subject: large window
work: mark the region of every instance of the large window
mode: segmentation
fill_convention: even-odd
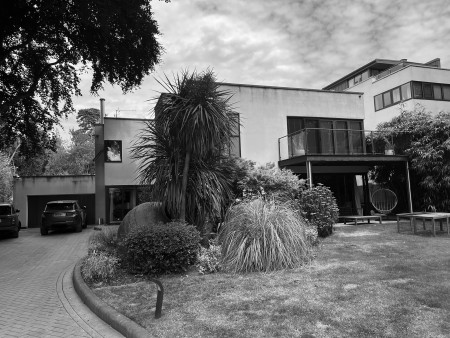
[[[414,98],[422,99],[435,100],[443,100],[450,101],[450,85],[446,84],[431,83],[423,82],[419,82],[415,81],[413,84],[413,94]]]
[[[230,138],[230,141],[229,154],[235,156],[239,157],[241,156],[240,135],[240,127],[239,114],[237,113],[232,113],[234,114],[229,114],[230,118],[233,119],[234,122],[232,126],[232,134]]]
[[[289,157],[316,154],[324,155],[343,154],[360,154],[364,153],[364,139],[363,122],[360,120],[340,120],[294,117],[288,117],[287,121]]]
[[[390,90],[375,96],[374,97],[374,105],[376,111],[393,105],[411,98],[411,83],[407,83],[401,86],[396,87]]]

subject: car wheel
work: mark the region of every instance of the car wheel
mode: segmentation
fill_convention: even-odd
[[[21,228],[21,222],[19,220],[19,225],[18,229],[20,232]]]
[[[19,236],[19,229],[17,229],[17,230],[13,232],[12,237],[14,238],[18,238]]]
[[[40,230],[41,235],[44,236],[48,235],[48,229],[44,227],[41,227]]]
[[[82,228],[85,229],[87,228],[87,220],[86,217]]]
[[[75,227],[75,232],[82,232],[82,220],[79,220]]]

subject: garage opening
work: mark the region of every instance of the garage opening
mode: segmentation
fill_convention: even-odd
[[[51,201],[60,200],[78,200],[80,206],[86,206],[87,216],[87,224],[95,224],[95,194],[70,194],[68,195],[49,195],[29,196],[27,197],[28,207],[28,221],[27,223],[29,228],[33,228],[40,227],[41,223],[41,216],[47,202]]]

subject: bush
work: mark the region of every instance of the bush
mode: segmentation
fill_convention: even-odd
[[[202,274],[208,273],[212,273],[220,271],[222,267],[221,260],[221,247],[216,240],[209,240],[209,248],[200,247],[197,258],[197,270]]]
[[[106,228],[101,231],[97,231],[92,234],[90,238],[90,244],[88,250],[88,254],[95,251],[98,252],[102,252],[107,254],[111,256],[117,256],[118,245],[117,234],[117,229],[108,229]]]
[[[314,225],[308,225],[310,226],[306,226],[305,231],[306,237],[308,242],[313,246],[315,246],[319,244],[318,234],[318,230],[316,226]]]
[[[107,281],[113,277],[116,273],[119,265],[119,259],[104,252],[100,251],[91,251],[86,258],[85,257],[82,263],[81,270],[84,280],[89,283],[96,282]]]
[[[273,200],[267,201],[257,199],[250,201],[245,201],[232,207],[227,214],[225,221],[220,230],[219,237],[222,247],[223,264],[225,269],[232,272],[269,271],[297,267],[310,257],[311,246],[308,242],[305,232],[306,224],[301,216],[286,203],[277,203]]]
[[[320,184],[319,184],[311,189],[306,188],[302,190],[298,197],[298,206],[302,215],[313,225],[317,227],[319,237],[326,237],[332,233],[333,225],[338,220],[339,210],[334,196],[330,189]]]
[[[250,169],[247,176],[240,181],[240,187],[242,190],[244,199],[254,199],[262,195],[268,198],[274,198],[285,201],[294,199],[304,184],[304,180],[300,180],[290,169],[278,169],[272,162],[263,166],[254,169]]]
[[[132,229],[128,235],[121,242],[123,262],[126,267],[130,272],[146,274],[157,274],[169,272],[177,272],[182,271],[195,262],[200,238],[199,232],[193,225],[189,225],[183,222],[171,222],[166,224],[160,223],[155,225],[143,227],[142,226]]]

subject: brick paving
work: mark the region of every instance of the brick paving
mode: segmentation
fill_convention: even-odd
[[[70,306],[70,301],[77,296],[70,288],[71,280],[69,276],[75,262],[87,253],[88,240],[93,231],[89,228],[80,233],[67,232],[51,233],[47,236],[40,236],[39,229],[22,229],[18,239],[12,238],[0,237],[0,337],[94,337],[111,336],[102,334],[83,317],[96,316],[82,308],[83,315],[79,316],[76,310],[85,305]]]

